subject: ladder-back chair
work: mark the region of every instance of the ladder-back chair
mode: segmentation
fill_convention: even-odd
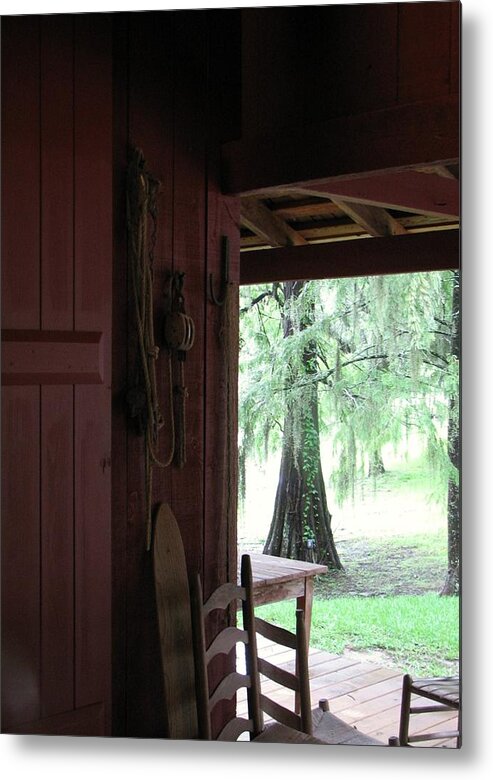
[[[255,634],[253,623],[254,618],[252,594],[252,583],[250,558],[242,559],[241,586],[231,583],[227,583],[218,587],[204,604],[200,577],[197,573],[191,584],[191,599],[193,632],[196,672],[196,682],[199,734],[202,739],[212,740],[211,713],[220,701],[228,701],[243,687],[247,688],[248,711],[249,715],[248,719],[235,716],[223,727],[216,739],[224,741],[236,741],[241,734],[248,730],[251,741],[263,731],[263,722],[260,706],[260,697]],[[245,646],[246,675],[235,671],[229,672],[210,692],[209,670],[215,658],[219,655],[228,655],[240,642]],[[238,600],[242,601],[243,629],[229,626],[221,630],[207,647],[206,643],[206,622],[212,612],[219,609],[225,611],[232,605],[236,609]]]
[[[297,636],[255,618],[252,591],[252,576],[250,555],[243,555],[241,562],[241,586],[231,583],[220,586],[203,604],[200,576],[196,575],[191,585],[192,617],[196,666],[196,680],[199,732],[201,739],[212,739],[211,714],[219,701],[229,700],[243,687],[247,688],[248,719],[235,716],[222,729],[216,739],[234,742],[245,731],[249,732],[251,741],[298,743],[308,742],[321,744],[319,740],[309,735],[306,730],[311,728],[309,692],[305,682],[300,686],[296,675],[258,658],[256,636],[256,629],[265,636],[269,636],[289,647],[297,648]],[[297,715],[262,696],[260,686],[259,663],[266,676],[300,694],[303,715]],[[210,691],[209,669],[218,654],[229,654],[238,642],[244,644],[246,675],[235,671],[230,672]],[[206,640],[206,621],[215,609],[227,609],[231,603],[241,599],[243,619],[243,628],[229,627],[221,630],[207,647]],[[299,653],[298,669],[303,668],[304,681],[308,680],[306,642],[302,610],[298,620],[299,642],[303,641],[305,653]],[[264,728],[262,707],[279,721]]]

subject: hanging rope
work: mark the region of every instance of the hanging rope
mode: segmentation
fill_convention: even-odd
[[[129,247],[129,261],[133,294],[139,358],[135,382],[127,395],[131,416],[137,417],[139,429],[145,435],[146,525],[146,549],[150,550],[152,519],[152,466],[164,468],[170,465],[174,457],[175,440],[171,370],[171,351],[168,355],[171,452],[162,460],[158,455],[158,437],[164,421],[159,402],[156,372],[156,364],[159,354],[159,347],[155,344],[153,296],[153,265],[157,223],[157,199],[160,183],[147,171],[142,151],[136,149],[128,169],[127,186],[127,223]]]

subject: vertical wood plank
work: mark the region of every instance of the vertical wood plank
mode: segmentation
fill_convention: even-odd
[[[39,499],[39,387],[2,387],[2,548],[1,552],[2,586],[2,732],[18,724],[40,718],[40,626],[39,523]]]
[[[185,550],[189,571],[203,570],[204,415],[204,334],[206,295],[205,282],[205,220],[206,150],[205,146],[206,106],[206,16],[204,11],[176,12],[174,43],[175,59],[175,111],[173,249],[175,270],[185,274],[184,291],[187,313],[194,319],[196,336],[194,346],[187,355],[185,365],[185,382],[189,392],[186,407],[186,465],[183,469],[173,468],[172,479],[172,505],[183,537],[186,541]]]
[[[73,521],[73,388],[69,386],[46,386],[41,388],[41,575],[43,597],[41,607],[42,641],[41,647],[42,699],[41,716],[46,717],[72,709],[74,705],[73,666],[74,662]],[[73,324],[73,18],[65,16],[47,16],[41,19],[41,324],[44,329],[71,329]]]
[[[460,90],[460,47],[461,25],[461,6],[459,2],[454,2],[450,4],[450,90],[451,94],[457,94]]]
[[[45,329],[71,329],[73,324],[73,109],[73,18],[66,16],[41,16],[41,204],[41,327]]]
[[[205,395],[204,484],[205,524],[204,529],[204,592],[206,598],[220,584],[226,581],[236,581],[237,507],[237,422],[239,309],[238,304],[239,264],[240,253],[238,224],[240,219],[239,200],[221,195],[218,175],[219,167],[216,153],[212,152],[209,161],[208,204],[207,278],[211,273],[217,295],[222,272],[221,240],[224,235],[229,239],[229,284],[225,305],[218,307],[209,301],[206,310]]]
[[[450,80],[450,3],[434,2],[399,4],[399,66],[398,78],[399,102],[404,103],[449,94]]]
[[[39,328],[39,251],[40,235],[39,216],[40,202],[39,53],[39,17],[2,17],[2,311],[2,327],[15,328]]]
[[[40,716],[40,583],[39,568],[40,546],[39,517],[39,387],[3,387],[2,392],[2,645],[2,730]],[[2,322],[4,327],[38,328],[40,323],[39,288],[39,246],[40,154],[39,125],[39,24],[37,18],[5,17],[2,21]]]
[[[161,182],[158,204],[157,237],[154,256],[154,292],[155,332],[158,346],[162,347],[161,340],[165,281],[172,268],[173,152],[173,12],[156,12],[129,16],[128,124],[130,149],[142,148],[149,169]],[[144,449],[143,437],[138,436],[132,424],[127,422],[127,516],[126,539],[127,552],[126,613],[127,639],[126,649],[127,677],[126,732],[129,736],[161,737],[166,734],[166,728],[154,583],[151,554],[146,551]],[[157,381],[165,424],[160,435],[160,452],[166,454],[170,445],[169,406],[167,355],[163,349],[157,367]],[[126,302],[128,323],[127,362],[127,386],[134,385],[137,360],[135,309],[132,292],[129,288]],[[153,502],[166,501],[171,504],[171,469],[153,469]]]
[[[224,197],[220,190],[220,177],[218,140],[226,132],[237,134],[240,128],[231,125],[231,118],[223,117],[224,103],[214,81],[222,71],[227,71],[230,63],[227,53],[218,45],[222,38],[227,38],[227,32],[213,13],[209,18],[208,111],[209,129],[207,194],[206,279],[212,277],[215,293],[220,297],[226,293],[222,288],[224,237],[229,241],[229,282],[223,306],[217,306],[207,297],[205,322],[204,449],[204,537],[203,546],[204,572],[203,579],[205,596],[209,595],[218,585],[228,581],[236,582],[237,454],[237,434],[235,401],[237,396],[239,234],[239,199]],[[234,716],[235,700],[222,703],[212,714],[213,733],[218,733],[227,721]],[[210,682],[213,687],[235,667],[234,653],[210,667]],[[236,622],[236,614],[224,615],[219,611],[210,617],[209,626],[214,636],[228,624]],[[230,94],[232,116],[240,97],[237,84],[236,94]],[[234,23],[234,17],[229,16],[229,24]]]
[[[41,562],[42,599],[41,608],[42,641],[41,645],[42,701],[41,718],[70,710],[74,707],[73,692],[74,649],[73,622],[74,583],[73,578],[73,390],[64,386],[42,387],[41,416]]]
[[[126,736],[126,652],[127,638],[126,615],[127,564],[126,560],[127,526],[127,413],[125,399],[127,383],[127,351],[128,347],[127,302],[126,209],[126,176],[128,137],[128,16],[123,13],[116,15],[114,22],[113,60],[114,64],[113,115],[113,205],[114,209],[113,228],[113,295],[112,338],[112,380],[113,390],[112,423],[112,632],[113,639],[112,672],[112,711],[113,717],[112,734],[119,737]]]
[[[87,14],[75,18],[74,98],[75,180],[75,301],[74,324],[76,329],[103,331],[104,383],[99,386],[79,386],[75,388],[74,436],[75,441],[75,706],[80,707],[99,701],[105,701],[106,731],[110,728],[111,612],[111,500],[110,458],[111,436],[111,368],[112,194],[112,61],[111,16]]]

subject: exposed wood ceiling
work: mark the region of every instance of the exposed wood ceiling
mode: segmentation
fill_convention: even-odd
[[[383,237],[458,228],[460,199],[457,165],[431,167],[364,177],[317,182],[312,185],[275,188],[257,195],[249,195],[241,198],[241,249],[245,251],[329,242],[368,237]]]

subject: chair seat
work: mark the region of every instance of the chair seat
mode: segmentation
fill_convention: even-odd
[[[407,673],[403,678],[399,735],[397,743],[403,746],[418,742],[449,739],[455,738],[457,747],[461,747],[461,718],[460,681],[459,677],[418,678],[414,679]],[[451,729],[446,728],[441,730],[422,733],[409,733],[410,716],[425,713],[438,713],[455,710],[457,714],[457,728]],[[428,700],[428,704],[419,700]],[[419,698],[412,701],[412,696]]]
[[[418,694],[424,697],[442,704],[458,709],[460,705],[460,694],[459,677],[446,677],[442,678],[422,679],[413,679],[410,688],[411,692]]]
[[[328,744],[322,740],[302,732],[280,723],[274,723],[266,726],[262,732],[251,741],[256,742],[271,743],[294,744]]]
[[[324,711],[319,707],[312,711],[313,735],[325,744],[366,745],[383,745],[384,743],[359,731],[328,711]]]

